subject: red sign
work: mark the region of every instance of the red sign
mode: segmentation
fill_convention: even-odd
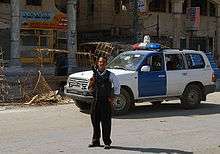
[[[200,26],[200,7],[189,7],[188,9],[187,7],[186,14],[186,22],[185,24],[186,30],[196,31],[199,30]]]

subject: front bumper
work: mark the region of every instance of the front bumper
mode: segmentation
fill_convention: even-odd
[[[72,98],[72,99],[81,101],[85,102],[90,103],[94,100],[93,96],[89,95],[88,96],[88,91],[79,91],[72,89],[69,88],[65,86],[64,89],[64,94]]]
[[[217,79],[216,84],[216,91],[219,92],[220,90],[220,79]]]

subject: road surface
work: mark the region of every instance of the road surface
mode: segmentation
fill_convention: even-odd
[[[126,115],[113,118],[112,137],[112,149],[104,151],[103,147],[92,148],[86,148],[91,141],[92,129],[89,115],[78,111],[80,110],[73,104],[55,106],[39,107],[12,108],[8,107],[1,107],[0,112],[0,153],[7,154],[7,153],[26,154],[49,154],[64,153],[71,154],[98,153],[102,154],[107,153],[123,154],[144,153],[169,154],[183,154],[202,153],[207,154],[211,153],[220,154],[220,93],[210,94],[207,101],[202,103],[201,108],[194,110],[185,110],[181,109],[177,101],[170,102],[163,104],[158,109],[154,109],[147,103],[137,106],[135,111]]]

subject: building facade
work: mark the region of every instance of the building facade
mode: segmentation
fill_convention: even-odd
[[[220,65],[220,0],[135,0],[78,0],[77,11],[77,20],[78,42],[99,41],[116,41],[132,43],[135,37],[141,41],[144,35],[150,35],[152,39],[165,45],[174,48],[185,48],[206,51],[213,51]],[[20,21],[21,25],[20,36],[20,60],[22,64],[30,64],[34,62],[34,54],[33,50],[37,48],[62,49],[67,49],[67,22],[66,11],[67,0],[20,0]],[[11,13],[9,0],[0,0],[0,46],[5,52],[5,59],[10,59],[10,29]],[[139,4],[136,7],[135,1]],[[45,57],[45,62],[47,61]]]
[[[150,35],[154,40],[158,41],[167,46],[175,48],[185,48],[206,51],[210,51],[214,52],[217,59],[220,59],[220,17],[220,0],[145,0],[79,0],[78,21],[78,31],[82,41],[99,39],[103,40],[124,41],[130,42],[135,37],[142,39],[144,35]],[[134,2],[137,1],[137,11],[135,11]]]
[[[124,5],[124,1],[104,0],[80,0],[79,2],[78,0],[77,27],[79,35],[79,39],[81,42],[85,41],[104,40],[111,41],[109,40],[117,41],[117,40],[121,41],[125,41],[129,42],[131,34],[132,34],[132,27],[133,21],[131,7],[129,1],[130,0],[126,0],[126,2]]]
[[[35,48],[41,48],[56,49],[67,49],[67,16],[59,10],[58,9],[54,0],[50,0],[32,1],[24,0],[21,2],[20,17],[21,26],[20,37],[21,37],[20,46],[21,62],[24,63],[32,63],[33,61],[32,57],[34,56],[32,50]],[[45,64],[46,62],[46,58],[45,58]]]
[[[56,49],[67,50],[67,18],[66,13],[63,9],[63,7],[59,1],[55,0],[20,0],[20,9],[19,7],[20,13],[20,41],[19,54],[21,65],[28,65],[37,63],[40,59],[36,57],[38,57],[39,53],[34,51],[40,48],[41,49],[45,48],[46,49]],[[1,38],[0,45],[3,49],[5,58],[6,59],[10,60],[10,37],[11,9],[9,0],[0,0],[0,7],[1,10],[0,15],[0,28],[1,34],[0,32]],[[43,53],[43,63],[47,64],[52,63],[48,53]]]

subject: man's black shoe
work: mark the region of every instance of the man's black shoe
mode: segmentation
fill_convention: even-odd
[[[88,145],[89,148],[94,147],[100,147],[100,143],[92,143]]]
[[[110,149],[111,148],[110,145],[106,145],[105,144],[104,149]]]

